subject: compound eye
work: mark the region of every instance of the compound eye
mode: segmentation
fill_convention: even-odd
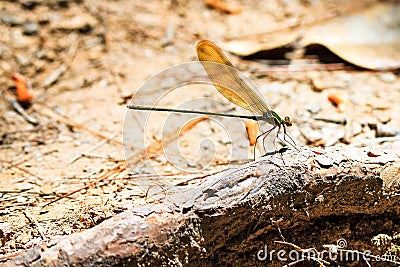
[[[285,124],[288,126],[292,126],[292,123],[289,117],[287,116],[283,119],[285,120]]]

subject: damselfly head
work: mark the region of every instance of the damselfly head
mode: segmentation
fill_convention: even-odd
[[[292,126],[292,124],[291,120],[287,115],[284,119],[284,124],[289,127],[290,126]]]

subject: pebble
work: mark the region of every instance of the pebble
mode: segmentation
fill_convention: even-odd
[[[13,232],[13,228],[11,224],[7,222],[0,222],[0,237],[3,238],[10,235]]]
[[[24,22],[24,20],[23,19],[12,15],[0,13],[0,20],[1,20],[3,24],[11,26],[19,26],[23,24]]]
[[[27,202],[28,199],[25,197],[21,196],[17,196],[16,198],[16,202],[20,203],[24,203]]]
[[[386,124],[382,124],[378,123],[376,129],[376,137],[392,137],[397,135],[400,134],[400,131],[397,130]]]
[[[168,27],[166,32],[166,36],[163,39],[162,38],[160,42],[162,47],[165,47],[171,45],[173,43],[173,39],[175,34],[175,29],[172,27]]]
[[[379,73],[378,75],[379,79],[383,81],[384,82],[388,83],[392,83],[396,82],[397,78],[396,75],[391,72],[382,72],[384,73]]]
[[[317,104],[313,104],[308,106],[307,105],[306,110],[313,114],[317,114],[320,110],[321,112],[321,106]]]
[[[16,54],[16,59],[19,65],[22,66],[27,66],[31,64],[31,60],[29,58],[25,56],[20,54]]]
[[[321,92],[326,89],[330,89],[335,88],[340,89],[344,89],[348,87],[351,81],[348,79],[343,79],[336,77],[332,77],[328,79],[325,75],[320,77],[312,77],[311,82],[311,87],[313,91],[317,92]]]
[[[326,168],[327,168],[333,165],[334,161],[330,158],[324,155],[319,155],[315,158],[316,160],[319,164],[321,167]]]
[[[25,35],[36,35],[39,31],[40,27],[38,23],[30,21],[23,25],[23,31]]]
[[[67,8],[69,3],[69,1],[67,0],[58,0],[56,1],[59,7]]]
[[[187,166],[191,168],[195,168],[197,164],[197,162],[195,161],[187,161]]]
[[[33,10],[38,4],[40,4],[38,0],[34,1],[36,0],[23,0],[21,1],[20,2],[21,6],[25,9],[29,10]]]

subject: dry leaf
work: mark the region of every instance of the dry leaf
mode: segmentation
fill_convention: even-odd
[[[348,101],[348,96],[345,94],[331,94],[328,96],[328,100],[338,108],[338,111],[342,112],[345,110],[347,101]]]
[[[249,140],[250,145],[252,146],[256,144],[256,140],[258,135],[258,125],[256,121],[253,121],[247,120],[245,123],[246,128]]]
[[[227,4],[222,1],[218,0],[205,0],[204,2],[207,7],[218,10],[227,14],[240,14],[242,11],[243,10],[239,7],[231,6]]]
[[[269,50],[281,47],[295,47],[304,48],[308,46],[318,44],[324,46],[343,59],[355,65],[365,68],[379,70],[390,70],[400,68],[400,15],[400,4],[387,2],[376,4],[370,8],[362,10],[358,13],[352,14],[345,17],[338,17],[319,24],[308,27],[289,29],[285,31],[281,31],[238,38],[223,45],[224,49],[241,56],[247,56],[255,53],[261,51]]]
[[[15,82],[16,86],[17,98],[18,101],[22,103],[29,103],[33,100],[33,96],[26,82],[24,77],[21,74],[17,73],[13,73],[11,77]]]

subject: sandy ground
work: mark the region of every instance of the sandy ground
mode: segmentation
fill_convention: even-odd
[[[2,243],[0,255],[3,259],[32,247],[43,239],[87,229],[132,206],[155,200],[143,184],[151,178],[149,169],[171,177],[162,182],[174,183],[177,178],[193,177],[226,168],[228,164],[238,164],[252,157],[243,121],[223,123],[235,125],[234,131],[240,141],[233,142],[218,129],[220,124],[211,120],[199,121],[181,137],[183,153],[194,162],[199,158],[199,141],[212,136],[217,150],[210,166],[187,163],[183,169],[175,168],[169,159],[162,157],[162,151],[157,146],[162,125],[158,116],[154,118],[146,140],[155,150],[149,152],[153,159],[149,161],[144,150],[139,150],[130,163],[134,173],[129,175],[123,152],[123,127],[128,103],[149,77],[172,66],[196,60],[195,44],[202,39],[208,39],[220,44],[229,39],[284,29],[300,23],[317,23],[331,16],[352,9],[345,2],[334,5],[317,1],[272,1],[258,2],[241,0],[229,1],[228,7],[239,14],[228,14],[224,11],[207,7],[203,1],[104,1],[38,1],[1,1],[0,6],[0,85],[0,124],[1,128],[0,151],[0,239]],[[233,63],[259,86],[261,93],[278,113],[290,115],[295,125],[288,130],[298,146],[347,144],[359,146],[374,143],[376,132],[373,125],[384,124],[394,129],[400,129],[399,111],[400,80],[396,72],[376,72],[352,68],[335,70],[289,71],[279,70],[262,73],[265,65],[229,55]],[[17,71],[31,84],[35,98],[26,112],[39,122],[36,126],[28,122],[11,107],[9,102],[15,98],[15,82],[9,77]],[[166,105],[199,97],[219,101],[225,104],[224,112],[236,108],[210,87],[203,90],[186,90],[165,100]],[[328,95],[344,95],[349,98],[348,105],[342,113],[328,101]],[[311,120],[310,116],[316,110],[320,118],[332,121],[347,118],[347,125]],[[50,204],[57,197],[82,189],[76,193]],[[186,168],[195,169],[200,172],[186,173]],[[245,153],[230,153],[231,150]],[[236,112],[243,113],[237,106]],[[47,83],[54,76],[53,83]]]

